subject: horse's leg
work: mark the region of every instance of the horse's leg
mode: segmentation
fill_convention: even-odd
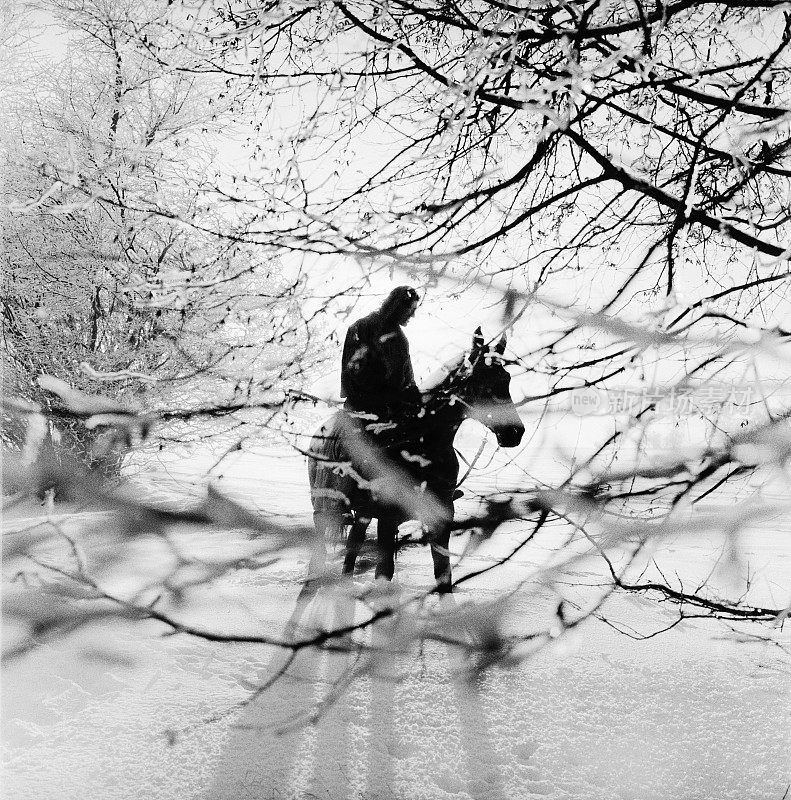
[[[284,634],[288,638],[294,635],[306,609],[318,592],[321,583],[318,579],[325,573],[327,555],[325,541],[327,536],[338,524],[342,525],[342,518],[325,511],[315,511],[313,517],[317,534],[315,546],[310,556],[307,573],[297,598],[295,608],[286,624]]]
[[[342,571],[344,575],[349,575],[353,574],[357,557],[365,540],[367,529],[371,521],[371,517],[359,516],[355,516],[354,521],[349,532],[346,543],[346,549]]]
[[[434,570],[434,576],[437,583],[437,593],[452,593],[452,586],[451,563],[449,554],[450,524],[453,518],[453,508],[452,504],[446,509],[448,516],[448,520],[439,524],[437,529],[430,535],[430,544]]]
[[[285,638],[290,638],[294,636],[307,607],[317,594],[319,589],[319,583],[311,578],[313,573],[309,572],[308,576],[304,581],[296,600],[295,608],[285,626],[284,632]]]
[[[316,511],[313,516],[315,528],[317,533],[317,539],[315,548],[311,555],[308,568],[308,580],[316,578],[323,574],[326,566],[327,555],[326,542],[331,541],[339,541],[342,537],[344,523],[343,516],[325,511]]]
[[[375,578],[383,577],[391,581],[394,574],[394,563],[399,520],[393,516],[379,516],[377,530],[377,544],[378,554]]]

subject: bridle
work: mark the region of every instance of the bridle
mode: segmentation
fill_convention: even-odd
[[[448,377],[448,387],[447,391],[449,395],[448,402],[457,402],[471,408],[471,404],[453,392],[453,388],[460,382],[469,380],[473,374],[479,358],[496,358],[499,363],[504,365],[506,361],[501,355],[493,356],[488,353],[480,352],[474,362],[467,355],[459,366]],[[486,444],[486,435],[484,434],[474,457],[469,461],[454,445],[453,449],[457,456],[467,467],[463,476],[454,484],[457,490],[470,475],[482,454]]]

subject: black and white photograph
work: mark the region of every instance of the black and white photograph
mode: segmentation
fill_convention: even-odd
[[[0,292],[2,324],[2,670],[0,674],[1,795],[11,800],[791,800],[791,5],[785,0],[5,0],[0,5]]]

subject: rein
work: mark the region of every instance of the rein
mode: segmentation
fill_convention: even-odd
[[[468,466],[464,474],[455,484],[455,488],[458,489],[470,475],[482,453],[485,447],[486,439],[484,435],[474,457],[469,462],[464,456],[454,445],[453,449],[459,459]],[[459,403],[469,408],[473,407],[455,392],[456,386],[453,382],[461,376],[461,371],[465,365],[461,364],[454,373],[450,373],[447,378],[449,385],[444,391],[449,393],[448,401],[450,404]]]
[[[481,455],[484,449],[486,442],[486,436],[482,437],[480,445],[475,455],[471,461],[468,461],[459,450],[454,447],[454,450],[458,457],[467,465],[467,469],[464,475],[458,481],[455,488],[459,488],[463,483],[467,479]]]
[[[473,407],[457,393],[458,379],[464,380],[472,374],[472,365],[466,360],[453,371],[448,374],[446,381],[448,385],[444,388],[436,387],[435,391],[439,388],[438,394],[445,392],[449,395],[448,400],[449,404],[459,403],[469,408]],[[464,456],[454,445],[453,449],[457,456],[467,467],[464,474],[455,485],[456,490],[466,481],[482,454],[486,444],[486,438],[484,435],[474,457],[469,462]]]

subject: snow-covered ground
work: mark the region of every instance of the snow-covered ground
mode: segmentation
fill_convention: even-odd
[[[779,646],[735,639],[723,625],[690,620],[655,638],[637,641],[594,619],[575,632],[509,668],[496,667],[468,683],[459,647],[433,642],[369,666],[315,724],[300,724],[354,665],[351,653],[301,652],[281,679],[250,703],[251,692],[284,664],[285,654],[263,646],[219,645],[180,636],[163,638],[156,623],[94,628],[43,647],[5,668],[3,687],[4,797],[33,798],[161,799],[378,798],[590,798],[722,800],[779,800],[791,794],[790,664]],[[294,609],[308,554],[298,552],[271,571],[242,570],[198,596],[185,614],[206,627],[279,633]],[[286,449],[274,447],[240,454],[224,465],[221,485],[250,504],[291,519],[309,520],[309,505],[302,460]],[[750,561],[756,597],[787,604],[791,549],[787,521],[744,534],[740,557]],[[526,474],[551,482],[564,470],[563,456],[532,443],[516,462],[487,446],[468,485],[468,508],[475,490],[505,489]],[[551,529],[508,567],[465,585],[446,612],[454,635],[469,600],[495,599],[550,556],[553,542]],[[657,546],[656,558],[683,577],[707,573],[721,543],[710,538],[678,536]],[[646,635],[673,620],[672,610],[637,597],[617,597],[607,605],[607,619]],[[300,615],[303,628],[361,617],[366,608],[349,596],[323,590]],[[547,621],[555,599],[549,589],[517,594],[507,614],[508,626],[526,631]],[[152,496],[201,489],[197,475],[212,459],[170,464],[147,487]],[[397,582],[403,593],[430,584],[430,557],[425,549],[413,548],[399,556]],[[205,534],[190,543],[208,553],[233,549],[232,538]],[[475,555],[480,565],[517,540],[512,529]],[[598,566],[583,560],[570,576],[581,583],[595,582]],[[161,553],[153,547],[140,554],[140,570],[156,570]],[[461,438],[462,449],[474,455],[481,431],[470,427]],[[25,524],[30,507],[5,523],[8,529]],[[396,632],[383,627],[375,643],[389,643]]]

